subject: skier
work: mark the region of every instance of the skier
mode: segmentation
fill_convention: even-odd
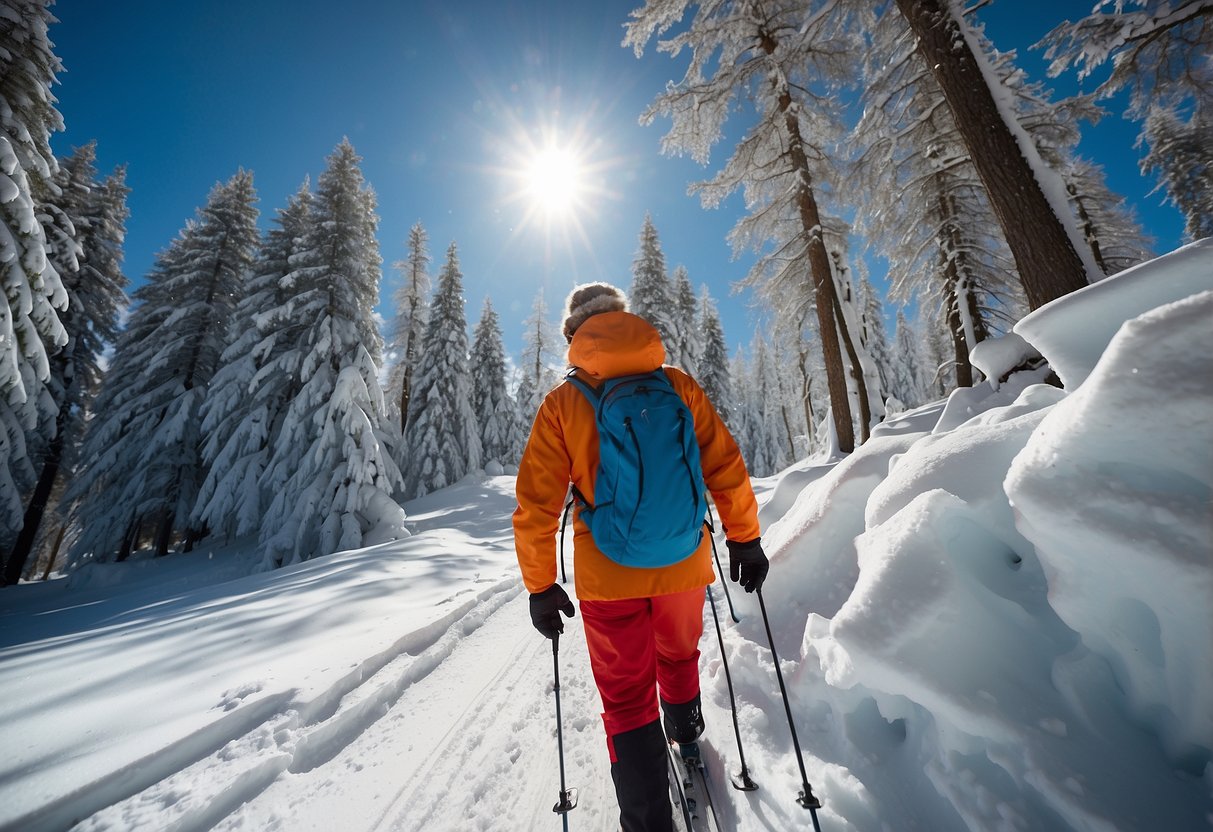
[[[666,736],[678,743],[694,742],[703,731],[698,668],[706,586],[714,581],[708,536],[702,534],[689,556],[670,565],[646,569],[623,565],[602,552],[582,516],[593,503],[595,479],[601,458],[595,408],[573,381],[564,382],[549,393],[539,409],[519,467],[516,490],[518,504],[513,517],[516,550],[535,628],[549,639],[563,632],[563,616],[574,617],[576,608],[557,580],[556,535],[563,503],[571,485],[580,498],[574,520],[574,575],[591,665],[603,705],[603,719],[623,832],[671,832],[673,824],[667,776]],[[576,286],[567,301],[563,331],[569,343],[568,360],[577,378],[596,388],[609,379],[662,369],[692,416],[704,483],[716,503],[728,541],[731,579],[751,592],[761,586],[770,567],[761,546],[756,501],[736,442],[698,383],[680,369],[663,365],[665,352],[656,328],[627,310],[625,293],[607,283]],[[673,489],[662,500],[690,500],[684,489]]]

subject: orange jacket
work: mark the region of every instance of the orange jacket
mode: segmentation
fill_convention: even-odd
[[[548,393],[537,414],[519,468],[516,487],[517,506],[513,519],[517,555],[526,587],[532,593],[546,590],[557,581],[557,531],[570,482],[592,505],[594,481],[599,462],[598,439],[593,408],[581,392],[567,381]],[[746,467],[733,437],[697,382],[678,368],[666,367],[667,376],[693,415],[705,482],[718,509],[728,538],[742,543],[760,537],[757,508]],[[690,557],[674,565],[652,569],[627,567],[614,562],[598,550],[577,509],[575,513],[573,546],[576,595],[583,600],[607,600],[657,596],[709,585],[714,579],[708,535]],[[595,314],[579,327],[569,347],[569,360],[593,385],[611,377],[649,372],[662,366],[666,355],[657,331],[640,317],[623,311]]]

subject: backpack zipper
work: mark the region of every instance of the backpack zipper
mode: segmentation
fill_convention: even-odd
[[[637,455],[638,475],[638,490],[636,502],[631,519],[629,522],[629,529],[634,526],[643,497],[644,483],[644,468],[640,445],[637,435],[632,425],[632,421],[630,416],[624,418],[624,425],[631,439]]]

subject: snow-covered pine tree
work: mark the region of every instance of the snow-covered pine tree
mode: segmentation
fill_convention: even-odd
[[[472,404],[480,437],[482,464],[491,473],[502,473],[498,470],[515,463],[514,454],[521,440],[517,422],[517,407],[507,389],[507,369],[503,337],[498,318],[490,300],[486,297],[480,319],[475,328],[470,361],[472,392]]]
[[[698,5],[687,28],[657,46],[675,57],[686,47],[693,53],[685,77],[664,92],[641,118],[648,124],[658,115],[671,115],[673,125],[662,141],[666,153],[686,153],[705,164],[711,148],[723,135],[723,125],[738,100],[748,100],[758,118],[714,179],[691,186],[706,207],[713,207],[741,187],[750,210],[729,235],[735,251],[774,245],[761,256],[746,281],[782,303],[795,292],[816,300],[833,415],[837,425],[839,447],[847,454],[855,448],[844,361],[835,318],[835,291],[818,202],[819,192],[838,177],[831,152],[842,132],[835,92],[854,80],[852,56],[862,51],[852,28],[848,6],[827,0],[729,1]],[[693,4],[688,0],[651,0],[631,15],[624,42],[640,55],[646,43],[682,20]]]
[[[275,226],[265,234],[236,308],[227,346],[221,357],[221,365],[210,385],[202,410],[203,456],[207,471],[193,511],[193,525],[224,541],[258,532],[271,496],[262,480],[272,446],[280,430],[288,405],[301,391],[300,365],[303,355],[297,348],[310,323],[296,313],[293,282],[285,279],[292,273],[291,258],[301,252],[310,230],[312,197],[307,180],[278,212]]]
[[[734,409],[729,357],[723,329],[715,303],[705,285],[699,300],[699,308],[696,316],[697,326],[703,337],[703,348],[699,358],[696,378],[726,424],[732,429]]]
[[[759,452],[759,437],[761,426],[761,414],[756,387],[756,378],[752,370],[752,363],[740,346],[729,359],[729,373],[732,380],[732,418],[729,424],[730,429],[737,443],[751,475],[758,476],[756,472],[759,463],[765,464],[765,459],[760,461],[756,458]]]
[[[673,309],[674,296],[658,234],[650,215],[646,213],[639,237],[639,245],[632,264],[633,281],[628,293],[630,311],[646,320],[656,328],[668,353],[670,344],[677,346],[677,333]]]
[[[520,443],[515,452],[515,459],[520,457],[535,417],[545,396],[561,380],[557,368],[564,363],[567,346],[558,326],[548,319],[548,309],[541,286],[533,302],[531,315],[524,321],[523,348],[519,366],[520,381],[516,394],[520,432]]]
[[[184,531],[187,549],[201,531],[188,525],[204,474],[200,411],[209,385],[219,365],[236,302],[257,244],[255,194],[252,174],[241,170],[231,180],[214,186],[205,205],[158,258],[147,283],[134,293],[138,303],[118,344],[95,407],[82,454],[84,465],[69,490],[69,497],[81,499],[78,511],[82,533],[73,551],[103,559],[116,551],[122,556],[129,551],[132,531],[146,522],[155,524],[154,545],[157,554],[166,554],[177,531]]]
[[[859,290],[859,307],[861,318],[859,338],[877,369],[884,394],[888,395],[891,390],[890,380],[891,358],[887,329],[884,318],[884,304],[868,276],[864,274],[861,279]]]
[[[946,326],[942,325],[938,319],[942,314],[942,310],[920,305],[915,328],[920,335],[918,343],[918,356],[922,370],[921,380],[923,384],[924,398],[929,401],[947,396],[957,385],[954,360],[949,354],[952,341]]]
[[[464,309],[464,297],[456,244],[452,242],[448,248],[445,262],[440,272],[421,346],[421,356],[415,373],[406,438],[408,453],[407,494],[418,497],[453,484],[470,472],[480,467],[481,443],[472,401],[472,384],[469,363],[467,325]]]
[[[394,267],[401,273],[402,282],[393,295],[396,313],[387,350],[393,363],[389,372],[387,392],[390,412],[397,416],[402,434],[406,429],[413,378],[428,314],[428,300],[431,290],[431,282],[428,270],[431,260],[428,250],[428,235],[419,221],[409,231],[406,258],[395,263]],[[397,462],[403,469],[406,461],[398,458]]]
[[[1152,257],[1153,242],[1144,232],[1133,211],[1124,198],[1115,194],[1108,188],[1103,170],[1097,165],[1072,153],[1066,155],[1061,171],[1083,235],[1099,268],[1109,276]],[[1213,136],[1207,146],[1213,146]]]
[[[295,339],[263,373],[298,373],[299,390],[287,406],[283,424],[273,441],[261,485],[274,496],[261,524],[261,539],[266,545],[264,568],[271,568],[365,545],[369,535],[374,541],[404,535],[404,510],[392,499],[400,485],[400,473],[392,457],[384,399],[379,380],[382,342],[374,316],[381,275],[381,259],[375,234],[378,223],[375,196],[359,169],[360,160],[347,138],[330,155],[318,181],[309,223],[299,251],[290,256],[291,271],[282,282],[293,297],[285,314],[305,323]]]
[[[803,379],[799,378],[797,356],[804,347],[803,320],[798,320],[793,316],[777,314],[774,327],[771,333],[770,364],[776,382],[777,402],[776,408],[778,443],[780,454],[780,468],[785,467],[793,461],[809,455],[812,451],[811,430],[812,423],[804,420],[805,411],[802,405]]]
[[[1209,235],[1212,223],[1213,183],[1209,149],[1213,140],[1213,74],[1209,73],[1208,57],[1213,51],[1213,0],[1097,0],[1089,15],[1074,22],[1065,20],[1044,37],[1036,48],[1044,47],[1052,77],[1074,66],[1081,81],[1109,62],[1113,68],[1095,94],[1106,99],[1127,88],[1129,102],[1125,115],[1144,124],[1137,144],[1148,149],[1142,163],[1143,171],[1156,171],[1160,185],[1187,219],[1186,233],[1193,239]]]
[[[1141,163],[1142,173],[1156,172],[1161,188],[1165,188],[1168,198],[1185,217],[1185,233],[1189,241],[1213,236],[1213,96],[1209,96],[1185,119],[1176,107],[1153,106],[1145,120],[1139,145],[1144,143],[1149,148]]]
[[[0,17],[0,289],[5,299],[0,304],[0,536],[8,537],[22,524],[24,508],[21,494],[31,486],[35,474],[25,447],[25,433],[36,430],[42,418],[53,418],[54,407],[45,384],[50,372],[49,356],[65,344],[67,336],[57,314],[68,302],[60,277],[47,257],[46,238],[35,203],[33,179],[49,187],[58,166],[49,145],[49,134],[64,127],[50,88],[61,65],[46,34],[52,20],[48,0],[8,0]]]
[[[679,264],[674,270],[672,277],[673,324],[675,335],[675,350],[667,349],[667,363],[680,367],[692,375],[697,375],[700,360],[704,347],[704,335],[697,325],[699,303],[685,267]]]
[[[125,184],[125,168],[119,168],[103,182],[97,182],[95,141],[75,149],[60,165],[54,180],[58,191],[55,208],[63,217],[55,226],[72,230],[51,247],[51,260],[62,280],[70,301],[59,317],[68,335],[68,343],[51,357],[48,388],[53,394],[56,412],[47,422],[52,429],[37,455],[38,481],[27,503],[22,525],[9,557],[7,580],[17,581],[36,541],[62,469],[69,466],[83,430],[84,414],[100,383],[102,353],[116,338],[119,315],[126,305],[125,287],[128,281],[121,269],[129,188]]]
[[[906,407],[915,407],[924,403],[927,397],[926,386],[920,362],[921,348],[919,338],[906,318],[903,308],[898,308],[894,334],[894,346],[892,351],[889,372],[890,394]]]
[[[860,228],[890,262],[891,297],[904,304],[913,300],[939,310],[952,345],[954,367],[961,384],[972,383],[969,351],[989,334],[1004,329],[1026,306],[1021,282],[984,184],[939,86],[907,32],[905,20],[894,8],[868,21],[872,42],[865,61],[864,113],[852,135],[851,146],[862,149],[856,160],[856,179],[864,193],[859,212]],[[1077,119],[1094,119],[1099,113],[1087,96],[1053,104],[1051,92],[1028,81],[1014,63],[1014,53],[998,53],[976,27],[969,33],[1018,126],[1029,137],[1036,155],[1060,171],[1079,137]],[[1065,213],[1071,225],[1075,218],[1067,205]]]
[[[1013,256],[1031,309],[1082,287],[1101,276],[1073,223],[1060,179],[1042,162],[1039,152],[1010,107],[1000,103],[993,85],[995,74],[987,54],[982,50],[980,28],[968,22],[950,0],[895,0],[914,35],[918,49],[935,80],[986,189],[992,207]]]

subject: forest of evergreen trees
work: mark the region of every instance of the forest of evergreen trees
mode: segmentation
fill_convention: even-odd
[[[88,560],[123,560],[139,549],[188,551],[199,542],[257,538],[266,569],[357,546],[405,525],[401,502],[450,485],[471,472],[508,473],[517,462],[539,401],[562,377],[565,344],[558,327],[560,299],[536,295],[518,357],[506,354],[500,319],[487,297],[473,326],[468,319],[457,242],[434,259],[426,229],[380,229],[375,194],[348,139],[335,147],[315,185],[306,180],[261,233],[253,173],[242,170],[216,185],[130,296],[122,265],[128,190],[123,169],[99,173],[93,143],[56,158],[48,141],[64,125],[50,90],[60,66],[49,41],[49,0],[9,0],[0,19],[0,414],[0,538],[8,583]],[[884,418],[981,380],[968,355],[979,342],[1004,332],[1026,311],[1152,256],[1151,240],[1095,164],[1077,154],[1082,122],[1100,117],[1106,96],[1128,89],[1128,114],[1141,123],[1142,166],[1185,217],[1191,240],[1213,234],[1213,91],[1205,63],[1213,45],[1213,1],[1105,3],[1087,19],[1057,25],[1043,44],[1055,72],[1112,70],[1097,93],[1061,100],[1022,72],[973,19],[948,0],[768,0],[693,5],[683,0],[650,0],[627,21],[624,46],[692,55],[686,76],[663,91],[643,119],[670,118],[664,148],[706,163],[728,120],[743,120],[743,136],[714,175],[692,187],[708,208],[741,191],[747,210],[729,239],[736,250],[757,253],[744,284],[766,305],[766,324],[731,355],[714,299],[682,266],[669,264],[652,218],[643,217],[630,275],[615,279],[664,338],[669,361],[696,375],[736,435],[753,476],[767,476],[814,453],[847,454]],[[383,269],[379,238],[403,238],[387,336],[375,322]],[[888,261],[887,293],[876,289],[865,254]],[[847,124],[834,96],[859,95],[859,117]]]

